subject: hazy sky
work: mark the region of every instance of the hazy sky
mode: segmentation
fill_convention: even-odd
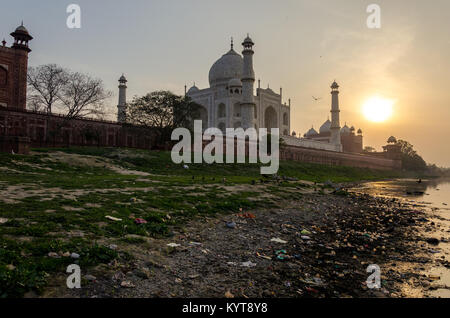
[[[208,87],[208,73],[212,64],[229,49],[230,36],[234,36],[237,49],[242,50],[239,44],[248,31],[256,44],[254,62],[256,77],[260,79],[264,88],[268,85],[277,92],[282,85],[285,99],[292,98],[291,129],[304,134],[313,124],[316,129],[328,118],[330,105],[330,84],[335,78],[340,85],[341,121],[364,131],[364,144],[380,149],[390,135],[410,141],[428,162],[450,166],[450,37],[450,0],[421,1],[417,0],[311,0],[307,1],[295,0],[228,0],[224,1],[206,0],[135,0],[131,1],[115,0],[43,0],[39,1],[1,0],[0,36],[11,42],[10,32],[24,20],[24,24],[35,38],[31,43],[30,65],[56,63],[72,69],[89,73],[104,80],[107,87],[115,92],[116,96],[111,102],[111,112],[115,111],[118,79],[123,71],[128,79],[128,96],[141,95],[154,90],[167,89],[182,95],[185,83],[190,86],[194,80],[200,88]],[[394,115],[388,122],[370,123],[360,112],[364,101],[374,94],[396,100]],[[82,12],[82,29],[68,29],[66,7],[72,3],[80,4]],[[382,29],[368,29],[366,8],[372,2],[381,6]],[[318,102],[313,102],[312,95],[324,98]]]

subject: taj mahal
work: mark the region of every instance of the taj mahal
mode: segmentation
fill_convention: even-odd
[[[280,134],[289,135],[290,129],[290,103],[283,103],[282,89],[278,95],[269,88],[261,89],[259,80],[256,95],[254,94],[255,74],[253,67],[253,49],[254,43],[248,35],[242,43],[243,47],[242,56],[234,50],[233,39],[230,50],[217,60],[209,70],[209,88],[201,89],[194,85],[186,91],[186,95],[203,107],[201,111],[201,118],[203,122],[204,128],[216,127],[225,132],[226,128],[273,128],[280,128]]]

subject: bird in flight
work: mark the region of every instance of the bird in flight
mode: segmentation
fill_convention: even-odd
[[[317,98],[313,96],[311,97],[316,101],[318,101],[322,98],[319,98],[321,97]]]

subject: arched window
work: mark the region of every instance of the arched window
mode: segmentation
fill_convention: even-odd
[[[278,128],[278,123],[277,114],[275,110],[272,106],[268,106],[270,107],[267,107],[264,113],[264,120],[265,128],[269,129],[274,128]]]
[[[6,69],[2,66],[0,66],[0,87],[5,87],[7,85],[7,81],[8,73]]]
[[[221,103],[220,105],[219,103],[218,110],[218,116],[219,118],[223,118],[226,117],[226,108],[225,104]]]
[[[284,113],[283,116],[283,125],[288,125],[288,117],[287,113]]]
[[[241,117],[241,107],[240,103],[236,103],[234,106],[234,108],[233,113],[234,117]]]

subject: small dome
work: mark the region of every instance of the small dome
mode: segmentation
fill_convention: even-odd
[[[251,38],[250,38],[248,34],[247,35],[247,36],[244,40],[242,44],[244,47],[247,43],[247,45],[254,45],[254,43]]]
[[[296,136],[296,132],[294,130],[292,133],[292,136],[296,137],[294,136]]]
[[[339,87],[339,86],[336,81],[334,81],[331,86],[332,89],[338,89]]]
[[[228,86],[231,87],[242,87],[242,83],[240,79],[236,78],[231,79],[228,83]]]
[[[362,130],[360,129],[358,129],[357,134],[361,135],[362,134]]]
[[[341,133],[345,134],[349,134],[351,131],[349,127],[345,124],[345,126],[341,129]]]
[[[353,125],[350,129],[350,131],[354,132],[355,131],[355,127]]]
[[[195,84],[188,90],[187,94],[189,94],[194,93],[199,91],[199,89]]]
[[[312,128],[308,130],[308,131],[305,135],[305,137],[314,136],[314,135],[318,135],[318,133],[312,126]]]
[[[27,29],[23,26],[23,23],[22,25],[18,27],[15,29],[15,33],[21,33],[26,34],[28,35],[29,33]]]
[[[209,82],[211,87],[220,84],[227,84],[232,79],[238,79],[242,78],[243,66],[243,60],[242,56],[231,49],[228,53],[224,54],[221,58],[216,61],[211,68],[209,74]]]
[[[324,124],[320,127],[319,131],[321,132],[319,133],[325,133],[330,132],[331,126],[331,122],[328,118],[328,120],[324,122]]]
[[[389,143],[393,143],[391,144],[397,143],[397,139],[393,136],[391,136],[387,141]]]
[[[127,80],[124,75],[123,73],[122,75],[119,79],[119,82],[127,82]]]

